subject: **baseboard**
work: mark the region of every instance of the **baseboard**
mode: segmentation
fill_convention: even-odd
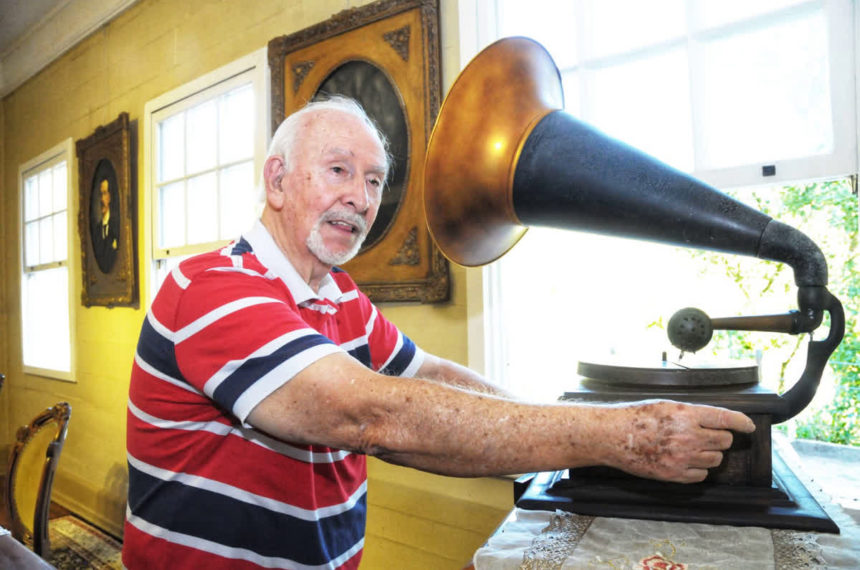
[[[55,488],[52,494],[52,501],[68,510],[73,514],[109,534],[118,540],[122,540],[124,521],[117,521],[105,516],[86,505],[77,501],[70,497],[66,496]]]

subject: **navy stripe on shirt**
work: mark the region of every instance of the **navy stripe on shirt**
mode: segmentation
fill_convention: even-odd
[[[317,334],[309,334],[289,342],[268,355],[248,359],[218,385],[212,396],[216,402],[227,409],[232,409],[235,402],[246,390],[266,374],[289,359],[310,348],[324,344],[334,344],[331,340],[324,336]]]
[[[230,255],[239,255],[252,252],[252,248],[249,242],[242,236],[234,245],[230,251]]]
[[[363,344],[348,351],[348,353],[368,368],[372,368],[371,354],[368,344]]]
[[[145,318],[142,326],[138,344],[137,351],[142,360],[161,373],[175,379],[185,381],[178,367],[175,354],[175,348],[172,341],[158,333],[151,325],[149,318]]]
[[[287,558],[301,564],[312,565],[326,564],[351,548],[363,538],[365,530],[366,492],[350,510],[315,521],[309,521],[232,498],[212,491],[191,487],[177,481],[164,481],[141,471],[129,464],[129,506],[135,515],[158,527],[232,547],[250,550],[262,556]],[[149,495],[158,497],[159,501],[148,501]]]
[[[394,376],[398,376],[402,374],[413,360],[416,352],[415,344],[405,335],[401,334],[404,343],[398,353],[380,373]]]

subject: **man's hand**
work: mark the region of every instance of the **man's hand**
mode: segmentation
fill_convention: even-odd
[[[709,469],[717,466],[722,462],[724,450],[731,446],[733,438],[731,431],[750,433],[755,430],[754,422],[742,413],[721,408],[664,401],[647,401],[617,408],[621,420],[613,424],[616,432],[613,442],[619,454],[619,459],[612,465],[635,475],[674,482],[691,483],[703,481],[706,477]]]

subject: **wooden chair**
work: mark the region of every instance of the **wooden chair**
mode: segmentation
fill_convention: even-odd
[[[69,403],[61,402],[41,412],[27,425],[19,428],[10,458],[6,481],[5,496],[12,536],[27,546],[45,560],[50,556],[50,545],[48,529],[50,499],[54,475],[66,436],[71,410]]]

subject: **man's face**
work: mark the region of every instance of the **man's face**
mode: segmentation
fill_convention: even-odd
[[[330,266],[345,263],[356,254],[378,212],[384,181],[386,162],[384,150],[372,130],[356,117],[348,113],[339,111],[320,111],[307,116],[304,130],[299,134],[290,165],[280,183],[286,194],[286,203],[282,214],[293,250],[302,258],[315,264]]]
[[[100,195],[102,212],[108,211],[110,204],[110,194],[108,181],[105,179],[100,182]]]

